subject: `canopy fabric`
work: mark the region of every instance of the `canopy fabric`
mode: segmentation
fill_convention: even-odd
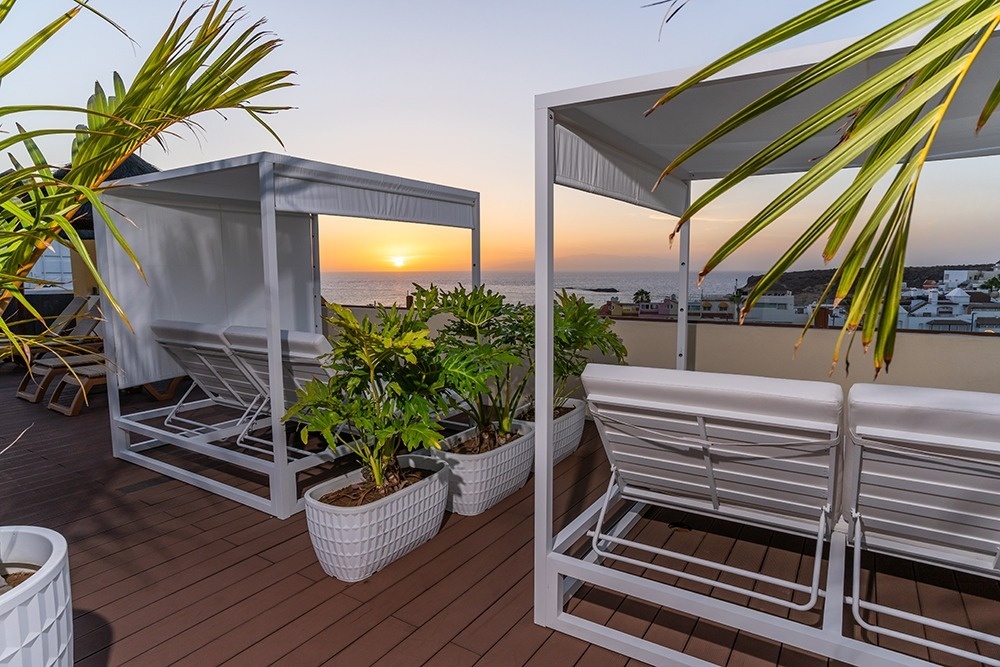
[[[666,90],[680,83],[695,70],[678,70],[537,96],[536,107],[550,109],[556,128],[556,183],[634,203],[678,215],[679,192],[648,194],[659,173],[669,162],[708,131],[765,92],[849,43],[841,42],[763,54],[746,61],[721,78],[703,82],[645,118],[644,114]],[[724,137],[689,160],[675,173],[676,185],[693,180],[721,178],[792,125],[901,57],[903,48],[883,52],[791,102],[769,112]],[[1000,151],[1000,122],[989,123],[979,134],[975,134],[976,121],[1000,68],[1000,39],[989,41],[950,107],[928,159],[934,160],[993,155]],[[836,145],[841,134],[838,122],[764,169],[761,174],[802,172]],[[630,164],[634,178],[646,192],[637,194],[634,179],[624,177],[625,169],[606,166]]]
[[[330,215],[440,225],[471,230],[473,282],[478,283],[479,193],[470,191],[270,153],[261,153],[125,179],[102,195],[118,228],[144,269],[140,274],[104,225],[98,226],[99,259],[106,282],[129,318],[128,324],[118,317],[108,317],[103,336],[113,350],[119,387],[140,385],[178,375],[181,369],[157,346],[148,325],[159,318],[220,325],[267,326],[272,320],[283,329],[314,331],[321,329],[317,215]]]
[[[420,223],[471,229],[478,227],[477,192],[277,154],[264,152],[122,180],[121,184],[143,186],[115,191],[114,196],[149,201],[182,200],[189,203],[196,199],[220,202],[244,202],[256,208],[260,200],[259,164],[269,164],[274,176],[274,207],[277,212],[318,214]]]

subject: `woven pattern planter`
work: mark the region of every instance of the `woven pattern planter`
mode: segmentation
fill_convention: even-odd
[[[325,573],[345,582],[353,582],[363,580],[436,535],[442,523],[448,495],[448,468],[438,459],[401,455],[400,462],[405,466],[436,471],[432,476],[378,501],[358,507],[336,507],[318,501],[325,494],[361,481],[362,471],[357,471],[312,488],[304,495],[308,530],[317,557]]]
[[[534,426],[526,422],[515,422],[515,429],[522,437],[484,454],[458,454],[447,450],[448,443],[460,442],[467,432],[456,435],[446,441],[445,449],[432,451],[434,455],[446,461],[451,469],[449,511],[466,516],[480,514],[524,485],[532,468],[534,449]]]
[[[0,595],[0,667],[70,667],[73,663],[72,605],[71,600],[67,542],[59,533],[45,528],[25,526],[0,527],[0,565],[15,572],[19,565],[39,566],[38,570],[20,585]]]
[[[565,407],[574,407],[571,411],[553,420],[553,462],[558,463],[574,452],[580,444],[585,425],[586,413],[584,401],[570,398],[565,401]]]

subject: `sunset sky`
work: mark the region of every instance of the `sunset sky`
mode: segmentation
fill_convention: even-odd
[[[249,119],[235,113],[199,119],[205,130],[168,138],[168,154],[151,145],[142,156],[164,169],[265,150],[481,191],[484,270],[530,269],[533,255],[533,103],[535,94],[703,63],[779,21],[816,3],[802,0],[760,3],[741,0],[692,0],[657,38],[664,7],[642,8],[646,1],[520,0],[499,3],[474,0],[401,1],[242,0],[251,17],[268,16],[267,27],[286,41],[267,66],[296,70],[296,87],[272,95],[269,102],[297,107],[272,118],[284,149]],[[138,42],[138,47],[92,16],[80,16],[23,69],[3,81],[3,103],[83,104],[98,77],[108,88],[115,68],[129,81],[180,3],[167,0],[128,3],[94,0],[91,4],[115,19]],[[676,269],[676,253],[665,248],[672,219],[648,211],[557,187],[556,269],[633,270]],[[927,168],[908,263],[985,262],[1000,258],[994,219],[985,197],[995,189],[998,161],[988,158]],[[321,233],[323,270],[457,270],[469,267],[468,232],[396,223],[323,219]],[[719,202],[696,218],[691,249],[696,262],[702,260],[760,205],[790,182],[788,177],[768,177]],[[752,270],[766,267],[818,208],[818,203],[792,214],[759,242],[733,257],[721,269]],[[793,46],[862,34],[902,9],[922,4],[912,0],[882,0],[821,32],[795,41]],[[68,0],[21,0],[1,28],[8,44],[30,33],[72,5]],[[44,147],[51,161],[68,160],[68,147],[61,144]],[[820,265],[818,249],[803,268]]]

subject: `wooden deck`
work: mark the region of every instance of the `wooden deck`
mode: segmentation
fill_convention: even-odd
[[[324,575],[313,556],[302,513],[283,521],[111,457],[105,396],[98,394],[78,417],[66,417],[13,398],[20,371],[10,364],[0,369],[0,442],[8,442],[29,424],[30,432],[0,459],[0,524],[36,524],[59,530],[69,541],[75,621],[75,653],[78,665],[390,665],[638,665],[636,661],[534,625],[532,618],[532,488],[530,484],[479,517],[448,516],[439,536],[364,582],[348,585]],[[827,664],[827,660],[606,591],[585,586],[571,603],[576,613],[721,664],[807,666]],[[797,540],[731,524],[657,511],[634,529],[650,540],[682,540],[701,555],[711,552],[732,563],[759,564],[768,572],[806,571],[809,559]],[[870,564],[870,578],[879,596],[942,609],[953,618],[995,630],[1000,620],[1000,584],[887,559]],[[607,463],[593,428],[589,426],[580,450],[557,467],[555,508],[560,524],[599,497],[607,482]],[[916,651],[922,657],[958,665],[973,664]],[[126,398],[131,403],[149,400],[139,395]],[[680,521],[690,530],[671,530]],[[916,570],[920,583],[908,579]]]

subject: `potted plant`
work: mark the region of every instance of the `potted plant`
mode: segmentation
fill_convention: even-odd
[[[69,666],[73,664],[73,640],[72,609],[67,541],[59,533],[45,528],[30,526],[0,526],[0,626],[4,640],[0,645],[0,665],[20,665]],[[4,453],[23,436],[24,432],[0,451]]]
[[[441,428],[434,418],[440,406],[443,384],[429,330],[414,310],[404,311],[377,306],[376,323],[367,317],[359,322],[351,312],[338,304],[329,304],[333,314],[327,319],[337,334],[330,340],[333,350],[324,362],[332,373],[328,380],[314,379],[300,390],[298,400],[284,416],[302,423],[302,438],[307,441],[310,431],[319,432],[331,448],[344,445],[361,460],[361,469],[311,488],[305,495],[307,524],[314,549],[325,573],[347,582],[360,581],[434,536],[442,523],[448,495],[448,467],[436,458],[400,454],[420,449],[438,449]]]
[[[532,376],[533,312],[527,305],[507,303],[503,296],[481,286],[468,290],[461,285],[450,291],[442,291],[432,285],[427,289],[415,285],[413,308],[424,317],[444,314],[447,318],[435,339],[446,383],[453,398],[453,407],[465,415],[474,427],[449,439],[444,447],[433,454],[448,462],[451,469],[450,511],[465,515],[479,514],[524,485],[530,472],[533,460],[534,426],[514,419],[523,405],[524,394]]]
[[[621,339],[613,330],[613,320],[601,316],[596,308],[580,296],[568,294],[564,288],[556,297],[554,305],[553,335],[554,341],[553,374],[554,378],[553,417],[553,462],[557,463],[571,454],[580,444],[585,423],[585,402],[571,397],[578,387],[580,376],[594,352],[614,357],[618,363],[623,363],[627,351]]]

